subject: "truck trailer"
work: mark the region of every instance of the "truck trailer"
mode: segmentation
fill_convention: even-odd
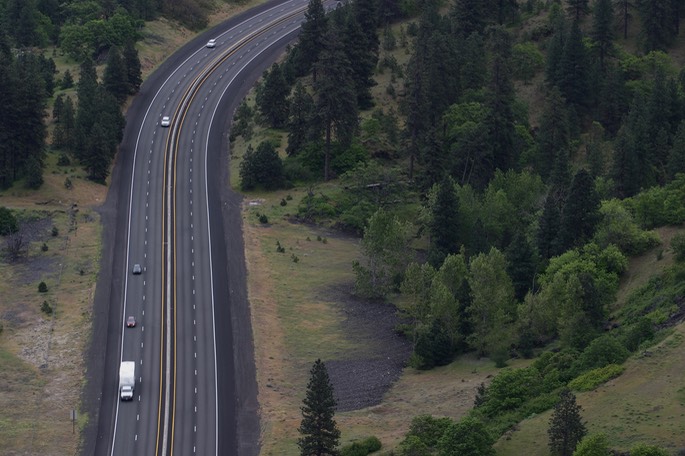
[[[132,400],[135,387],[135,362],[131,361],[123,361],[121,364],[119,374],[119,387],[120,397],[122,401]]]

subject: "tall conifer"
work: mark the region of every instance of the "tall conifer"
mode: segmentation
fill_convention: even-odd
[[[325,364],[319,358],[312,367],[305,397],[301,409],[303,417],[299,429],[300,437],[298,441],[301,456],[337,456],[339,453],[337,449],[340,436],[340,432],[334,419],[336,401],[334,397],[333,390]]]

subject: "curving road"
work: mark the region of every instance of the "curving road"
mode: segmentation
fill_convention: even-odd
[[[240,233],[239,196],[226,193],[225,131],[233,111],[251,85],[298,32],[308,0],[272,1],[233,19],[183,47],[149,78],[127,114],[127,127],[102,218],[105,225],[103,265],[96,293],[95,328],[89,374],[103,368],[104,376],[89,375],[91,397],[100,384],[97,439],[87,435],[82,454],[113,455],[257,455],[258,422],[250,324],[245,288],[244,261],[240,236],[227,236],[223,233]],[[121,361],[136,362],[136,386],[133,402],[120,402],[118,394],[118,369]],[[137,318],[136,328],[125,328],[128,315]],[[209,37],[217,38],[215,49],[203,46]],[[142,275],[131,275],[131,267],[141,263]],[[170,116],[170,126],[161,127],[161,117]]]

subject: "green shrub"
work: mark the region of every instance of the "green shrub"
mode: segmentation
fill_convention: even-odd
[[[600,368],[612,364],[622,364],[628,358],[630,354],[626,347],[611,335],[603,335],[592,341],[589,345],[583,352],[579,358],[576,365],[576,372],[581,372],[586,370]]]
[[[634,324],[629,326],[626,331],[623,338],[623,343],[629,351],[633,352],[636,351],[643,342],[653,339],[654,335],[654,330],[652,320],[646,317],[643,317]]]
[[[41,311],[48,315],[51,315],[53,312],[53,310],[49,303],[47,301],[43,301],[42,305],[41,306]]]
[[[5,236],[14,233],[18,230],[18,225],[17,220],[13,212],[9,209],[5,207],[0,207],[0,235]]]
[[[48,288],[45,282],[43,281],[42,281],[39,283],[38,290],[40,293],[44,293],[48,291]]]
[[[589,391],[593,390],[598,386],[622,374],[625,369],[623,366],[615,364],[609,364],[609,365],[587,372],[572,380],[568,386],[575,391]]]
[[[59,235],[59,231],[57,227],[55,226],[53,226],[51,231],[51,235],[54,237],[58,236]]]
[[[602,434],[593,434],[583,438],[574,451],[573,456],[610,456],[610,454],[606,435]]]
[[[374,436],[371,436],[359,442],[355,442],[342,448],[340,454],[342,456],[365,456],[376,451],[380,450],[382,445],[379,439]]]
[[[481,408],[484,414],[491,416],[495,415],[507,410],[512,410],[517,408],[524,404],[527,400],[538,395],[541,391],[542,385],[542,378],[539,371],[533,366],[520,369],[505,369],[495,376],[490,385],[487,389],[485,402]]]
[[[49,248],[47,244],[45,243],[43,243],[41,247],[41,251],[46,252],[50,249]]]
[[[639,444],[631,448],[630,453],[631,456],[669,456],[669,452],[659,447],[655,446],[642,444]]]
[[[258,217],[259,222],[263,224],[268,224],[269,222],[268,216],[265,214],[259,214]]]
[[[447,417],[436,418],[430,415],[418,415],[413,418],[411,422],[409,431],[404,438],[407,440],[411,437],[415,437],[429,448],[435,447],[447,428],[453,423],[453,420]]]
[[[258,187],[261,187],[267,190],[273,190],[282,187],[285,181],[284,176],[283,163],[274,146],[270,141],[263,141],[258,145],[256,151],[249,146],[243,157],[239,167],[240,183],[241,190],[252,190]]]

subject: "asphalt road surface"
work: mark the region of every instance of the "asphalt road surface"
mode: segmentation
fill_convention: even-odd
[[[240,217],[240,198],[228,189],[227,131],[233,112],[249,88],[297,33],[308,1],[304,0],[270,2],[224,23],[183,47],[146,81],[127,114],[127,124],[107,201],[102,209],[104,249],[94,308],[94,332],[84,402],[88,405],[91,427],[86,429],[83,455],[257,455],[259,430],[251,327],[245,287],[245,270]],[[118,374],[120,361],[136,362],[136,386],[133,401],[119,401]],[[127,316],[136,317],[136,327],[126,328]],[[132,266],[142,264],[142,274],[132,275]],[[204,46],[209,38],[217,38],[214,49]],[[171,118],[169,127],[160,126],[163,115]]]

